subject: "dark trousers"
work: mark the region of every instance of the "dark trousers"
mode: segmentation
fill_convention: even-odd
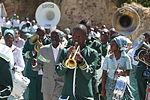
[[[76,96],[75,98],[74,96],[69,96],[69,100],[93,100],[93,99],[88,99],[86,97],[84,97],[83,96],[81,97],[81,96]],[[61,99],[67,99],[68,96],[62,96]],[[94,100],[96,100],[94,99]]]
[[[0,98],[0,100],[7,100],[7,98],[3,99]]]
[[[41,91],[41,90],[42,76],[40,75],[37,76],[39,77],[29,77],[30,81],[30,83],[27,90],[29,91],[27,91],[28,93],[28,98],[26,99],[31,100],[43,100],[43,95]]]
[[[144,66],[139,66],[141,67],[137,67],[136,74],[136,76],[138,87],[140,100],[145,100],[146,94],[146,92],[147,82],[150,80],[144,79],[143,75],[143,71],[148,67]]]

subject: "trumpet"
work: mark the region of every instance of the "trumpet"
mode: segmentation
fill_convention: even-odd
[[[77,63],[75,59],[77,52],[79,52],[80,46],[77,46],[77,48],[74,54],[72,52],[69,56],[69,57],[65,62],[65,67],[70,68],[68,69],[73,69],[77,68]]]

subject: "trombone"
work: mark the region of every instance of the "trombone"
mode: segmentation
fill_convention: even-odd
[[[77,68],[77,63],[75,59],[77,53],[79,52],[80,46],[77,46],[77,48],[74,54],[72,52],[69,56],[69,57],[65,62],[65,67],[70,68],[68,69],[73,69]]]
[[[31,37],[29,40],[30,44],[34,44],[34,50],[37,54],[39,51],[41,46],[43,46],[42,42],[39,41],[39,35],[36,34],[32,36]]]

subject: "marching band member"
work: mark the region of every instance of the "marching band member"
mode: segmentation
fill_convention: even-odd
[[[140,100],[145,100],[146,96],[146,90],[147,82],[150,82],[150,79],[144,79],[143,74],[144,70],[145,70],[150,67],[144,63],[140,61],[139,62],[137,66],[136,75],[136,76],[138,87],[139,92]],[[150,43],[150,32],[146,32],[143,34],[144,36],[143,42],[147,44],[148,46]],[[143,56],[146,56],[143,58],[146,58],[146,60],[150,61],[150,53],[147,54]],[[135,53],[135,59],[137,56],[137,54],[141,48],[140,48],[136,50]],[[136,60],[138,60],[137,58]]]
[[[118,76],[125,76],[128,82],[127,81],[127,86],[125,88],[125,92],[123,98],[123,100],[134,100],[134,99],[130,90],[129,85],[129,75],[131,68],[132,70],[131,61],[129,57],[126,53],[125,51],[126,49],[127,42],[123,36],[117,36],[119,37],[115,37],[113,40],[112,39],[110,43],[111,47],[111,53],[113,53],[105,57],[102,67],[103,71],[102,76],[102,88],[101,95],[104,96],[106,95],[107,96],[107,100],[112,100],[113,94],[113,92],[115,88],[116,81]]]
[[[24,69],[25,65],[22,53],[22,50],[19,48],[13,45],[13,43],[15,36],[15,32],[11,29],[7,29],[6,31],[5,29],[4,36],[5,44],[9,47],[11,48],[14,58],[14,65],[11,69],[15,71],[17,70],[18,71],[21,73]],[[11,96],[7,99],[10,100],[17,100],[12,96]]]
[[[101,49],[102,47],[100,41],[96,40],[91,34],[91,22],[88,20],[82,20],[78,23],[85,25],[87,29],[87,36],[88,34],[87,38],[86,45],[95,50],[99,53],[97,54],[99,58],[98,65],[97,67],[96,65],[96,75],[93,77],[92,82],[93,87],[92,85],[93,88],[94,100],[100,100],[100,95],[99,92],[100,94],[98,87],[99,83],[100,85],[100,80],[101,74],[100,76],[101,71],[100,73],[101,69],[100,70],[101,65],[101,59],[102,55],[101,57],[102,50]]]
[[[133,68],[130,73],[130,81],[131,79],[130,84],[132,88],[133,86],[134,90],[133,89],[131,90],[135,99],[136,100],[140,100],[139,95],[137,83],[136,77],[135,79],[136,70],[138,66],[137,66],[139,62],[134,59],[134,56],[135,52],[138,48],[138,47],[140,40],[139,42],[138,37],[134,42],[133,46],[127,53],[131,59],[132,68]]]
[[[93,49],[87,46],[86,47],[87,34],[87,30],[85,26],[80,24],[74,28],[73,29],[72,33],[72,37],[74,44],[77,43],[78,49],[80,46],[80,52],[77,53],[77,52],[75,49],[75,46],[73,46],[67,49],[64,49],[61,54],[59,61],[56,65],[56,71],[60,76],[64,76],[64,84],[60,99],[59,97],[59,100],[94,100],[92,85],[92,78],[94,77],[95,73],[95,69],[97,65],[97,63],[99,59],[96,50]],[[65,63],[66,63],[67,59],[71,58],[69,56],[75,53],[75,50],[77,54],[76,55],[75,59],[77,63],[77,67],[74,69],[69,69]]]
[[[103,62],[105,57],[108,53],[110,49],[109,36],[107,35],[109,35],[108,31],[109,33],[108,29],[104,28],[105,29],[102,29],[100,33],[101,35],[100,34],[101,47],[100,46],[101,52],[101,65]],[[98,85],[99,91],[99,93],[101,93],[102,87],[102,82],[99,82],[99,87]],[[100,96],[100,100],[106,100],[106,96]],[[102,76],[102,69],[100,70],[101,72],[97,73],[101,75],[98,76],[101,78]],[[101,81],[102,80],[100,80],[100,81]]]
[[[41,92],[42,75],[42,73],[40,73],[41,71],[38,73],[37,71],[33,71],[33,62],[37,55],[38,50],[37,52],[36,47],[39,45],[37,44],[36,46],[36,43],[40,43],[41,46],[41,44],[44,45],[49,44],[49,42],[47,38],[45,36],[45,29],[42,27],[40,27],[36,30],[38,31],[34,34],[39,36],[38,40],[33,38],[32,42],[31,39],[33,37],[28,38],[28,39],[25,43],[23,50],[23,52],[25,55],[26,65],[25,72],[25,76],[29,78],[30,79],[30,83],[28,87],[28,91],[26,92],[28,95],[29,96],[25,96],[30,100],[43,100],[43,96]],[[30,93],[27,93],[28,92]]]
[[[11,93],[11,92],[13,88],[13,84],[10,69],[14,64],[14,60],[12,52],[10,48],[5,45],[1,44],[0,45],[0,100],[7,100],[7,99]]]
[[[62,77],[58,76],[55,70],[55,65],[58,60],[58,59],[60,56],[62,49],[63,49],[61,43],[61,35],[60,31],[56,29],[57,30],[52,31],[51,34],[51,44],[41,47],[39,52],[37,56],[37,65],[36,69],[37,68],[43,69],[42,86],[42,87],[41,91],[43,92],[43,96],[44,100],[58,100],[59,96],[61,95],[61,91],[63,86],[63,81]]]
[[[5,44],[9,47],[10,47],[13,53],[14,59],[14,65],[12,69],[16,69],[18,71],[22,72],[24,70],[25,66],[24,60],[22,54],[22,50],[14,45],[13,46],[13,42],[15,37],[15,32],[11,29],[7,29],[6,31],[5,29],[4,36]]]

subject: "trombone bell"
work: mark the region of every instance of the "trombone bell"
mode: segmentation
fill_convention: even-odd
[[[70,69],[75,69],[77,66],[77,64],[75,60],[73,59],[67,59],[65,63],[65,66]]]
[[[41,46],[43,46],[42,42],[39,41],[39,35],[35,34],[36,35],[31,36],[29,40],[29,43],[32,45],[34,45],[34,50],[35,52],[39,52]]]

